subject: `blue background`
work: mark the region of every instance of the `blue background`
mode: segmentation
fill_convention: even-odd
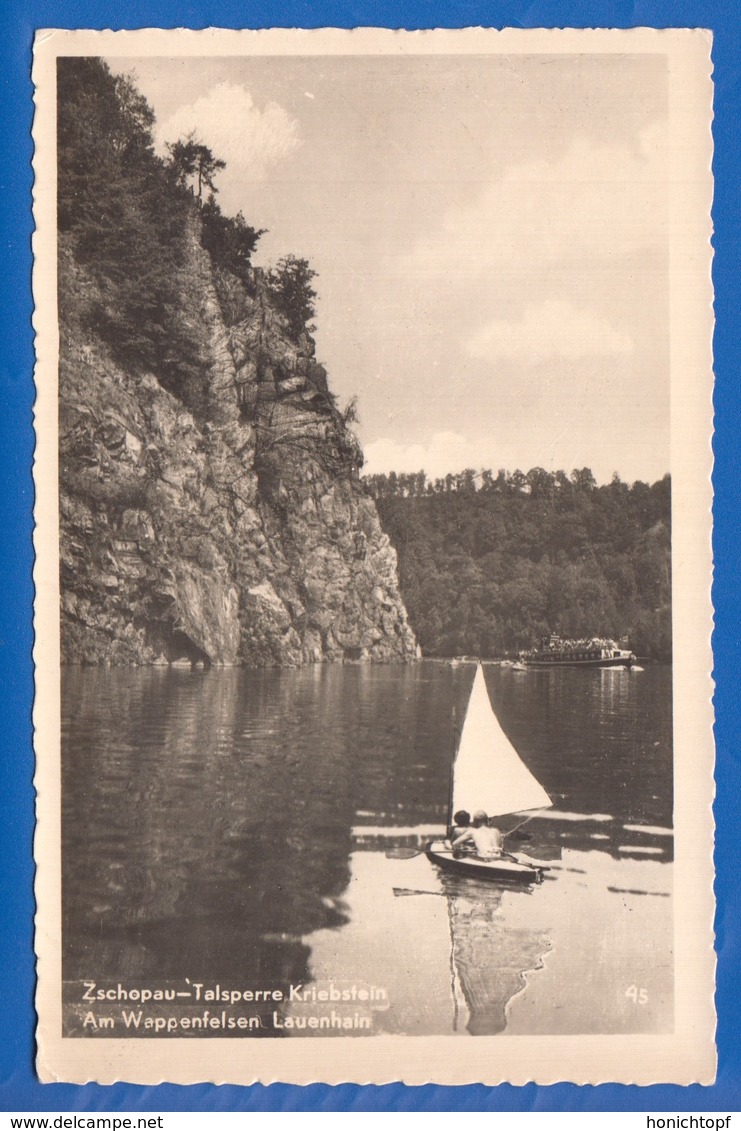
[[[741,219],[741,7],[737,2],[584,0],[579,2],[397,0],[393,3],[376,0],[261,3],[135,0],[4,0],[0,16],[0,185],[0,245],[4,251],[0,285],[4,311],[0,329],[1,470],[0,515],[0,657],[2,708],[0,775],[0,1015],[0,1110],[473,1110],[678,1110],[741,1111],[741,1048],[737,1023],[740,995],[741,902],[735,896],[739,871],[739,753],[734,738],[739,709],[738,649],[741,621],[737,573],[739,494],[739,359]],[[717,727],[717,820],[718,1080],[714,1087],[538,1086],[484,1088],[315,1086],[173,1087],[40,1085],[34,1075],[34,984],[32,868],[33,809],[31,732],[32,676],[32,435],[31,224],[31,44],[36,27],[205,27],[318,26],[457,27],[482,24],[488,26],[707,27],[714,32],[715,121],[714,283],[716,292],[715,583],[716,630],[714,635]]]

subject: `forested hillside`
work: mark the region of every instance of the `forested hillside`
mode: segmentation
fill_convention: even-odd
[[[367,476],[365,484],[376,499],[383,524],[397,550],[402,596],[424,654],[439,656],[462,654],[496,657],[534,646],[546,632],[558,632],[567,637],[630,637],[631,648],[640,656],[667,660],[671,654],[670,476],[651,485],[641,482],[628,485],[615,476],[610,484],[598,487],[590,470],[550,473],[538,468],[526,473],[465,472],[430,482],[424,474]]]

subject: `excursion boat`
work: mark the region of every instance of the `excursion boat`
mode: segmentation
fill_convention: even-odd
[[[620,646],[614,641],[595,638],[587,640],[563,640],[558,636],[552,635],[542,639],[540,650],[523,653],[521,659],[526,666],[540,668],[567,667],[581,667],[602,668],[619,667],[630,668],[636,660],[636,656],[629,648]]]
[[[452,764],[448,820],[448,829],[452,828],[453,814],[463,809],[470,813],[483,808],[490,818],[502,818],[521,813],[526,821],[528,811],[543,809],[552,805],[550,797],[525,765],[504,732],[491,706],[482,667],[478,664],[457,751]],[[429,860],[449,872],[476,879],[533,884],[542,881],[543,869],[507,853],[485,860],[472,853],[451,849],[449,841],[435,840],[424,849]]]

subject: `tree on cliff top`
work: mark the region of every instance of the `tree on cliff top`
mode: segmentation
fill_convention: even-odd
[[[303,332],[312,333],[316,327],[309,322],[315,315],[314,301],[318,295],[311,284],[317,273],[310,266],[307,260],[293,255],[287,255],[279,260],[277,267],[270,270],[267,277],[269,288],[278,309],[287,317],[292,333],[296,336]]]
[[[78,316],[93,329],[125,364],[151,368],[173,392],[200,370],[200,343],[193,329],[180,316],[179,278],[186,259],[185,235],[188,199],[176,183],[175,172],[155,155],[152,132],[154,113],[127,76],[114,76],[104,61],[94,58],[59,58],[58,63],[58,227],[69,240],[77,262],[85,265],[98,286],[85,295],[61,293],[62,301],[76,306]]]
[[[251,257],[261,236],[265,233],[265,229],[256,229],[248,225],[241,211],[234,218],[224,215],[214,197],[212,194],[202,206],[200,214],[202,229],[201,244],[210,254],[214,264],[233,274],[249,287],[252,285]]]
[[[58,225],[62,232],[91,223],[104,204],[103,185],[115,193],[117,186],[111,177],[127,167],[134,176],[152,168],[154,161],[152,130],[154,113],[128,77],[113,75],[102,59],[84,58],[58,58],[57,66],[58,108],[57,131],[59,168],[58,173]]]
[[[241,211],[234,217],[225,216],[216,200],[217,188],[214,181],[215,174],[226,168],[226,162],[216,157],[211,150],[191,133],[187,137],[167,146],[179,186],[193,194],[200,213],[202,245],[210,254],[214,264],[235,275],[250,288],[252,284],[251,258],[260,237],[266,230],[256,229],[248,225]],[[204,189],[209,189],[207,200],[203,200]]]
[[[226,162],[214,156],[211,150],[191,133],[187,137],[167,146],[179,183],[184,187],[190,187],[191,191],[195,190],[196,199],[201,203],[204,188],[208,188],[212,199],[217,190],[214,181],[216,173],[226,168]],[[193,185],[189,185],[190,178],[193,178]]]
[[[155,154],[153,138],[154,113],[129,76],[114,76],[105,62],[98,58],[74,57],[58,59],[58,228],[79,263],[84,265],[97,284],[90,292],[60,291],[61,301],[98,335],[124,364],[151,369],[169,390],[182,397],[203,383],[203,335],[193,319],[183,313],[184,272],[188,261],[189,220],[196,208],[200,217],[201,241],[215,264],[251,283],[250,257],[261,233],[248,225],[241,214],[234,218],[223,216],[214,199],[214,175],[226,165],[192,135],[170,147],[171,160],[163,160]],[[196,196],[188,187],[188,176],[194,176]],[[200,200],[205,189],[211,190],[205,203]]]

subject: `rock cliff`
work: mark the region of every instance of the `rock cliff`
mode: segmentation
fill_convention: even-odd
[[[179,288],[179,315],[199,344],[200,365],[179,390],[169,391],[161,374],[115,360],[88,317],[92,297],[101,305],[95,277],[77,261],[71,239],[60,244],[60,387],[59,420],[62,626],[62,653],[64,662],[139,664],[183,662],[213,664],[290,665],[329,660],[405,660],[416,656],[416,644],[398,590],[395,553],[381,527],[374,502],[357,479],[363,455],[336,406],[309,334],[295,332],[273,302],[265,274],[256,268],[245,282],[216,267],[199,241],[195,216]]]

